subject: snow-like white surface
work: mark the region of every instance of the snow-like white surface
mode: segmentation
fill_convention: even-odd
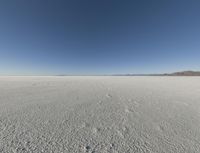
[[[0,153],[12,153],[16,152],[21,153],[38,153],[42,152],[51,153],[80,153],[84,152],[95,153],[195,153],[200,153],[200,77],[129,77],[107,76],[75,77],[71,76],[69,77],[0,77]]]

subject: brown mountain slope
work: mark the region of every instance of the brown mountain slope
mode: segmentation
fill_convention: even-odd
[[[175,72],[170,74],[166,74],[164,75],[175,76],[200,76],[200,71],[183,71],[179,72]]]

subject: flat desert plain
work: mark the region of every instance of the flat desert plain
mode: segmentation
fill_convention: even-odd
[[[0,79],[0,153],[83,153],[85,152],[92,153],[200,153],[200,77],[174,77],[110,76],[68,76],[20,77],[10,77],[2,76]]]

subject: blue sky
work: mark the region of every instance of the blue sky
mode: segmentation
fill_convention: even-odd
[[[68,74],[108,74],[131,73],[157,73],[170,72],[184,70],[200,70],[200,0],[126,0],[37,0],[2,0],[0,3],[0,75],[45,75]]]

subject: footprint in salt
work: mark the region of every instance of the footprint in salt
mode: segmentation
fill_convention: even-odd
[[[95,126],[92,130],[93,133],[96,134],[99,132],[100,132],[101,129],[99,128],[95,128]]]
[[[107,99],[108,98],[112,98],[112,95],[110,94],[106,94]]]
[[[135,111],[130,108],[126,107],[125,106],[125,111],[124,109],[125,113],[133,113]]]
[[[90,124],[85,122],[82,124],[83,129],[84,128],[90,127]]]

